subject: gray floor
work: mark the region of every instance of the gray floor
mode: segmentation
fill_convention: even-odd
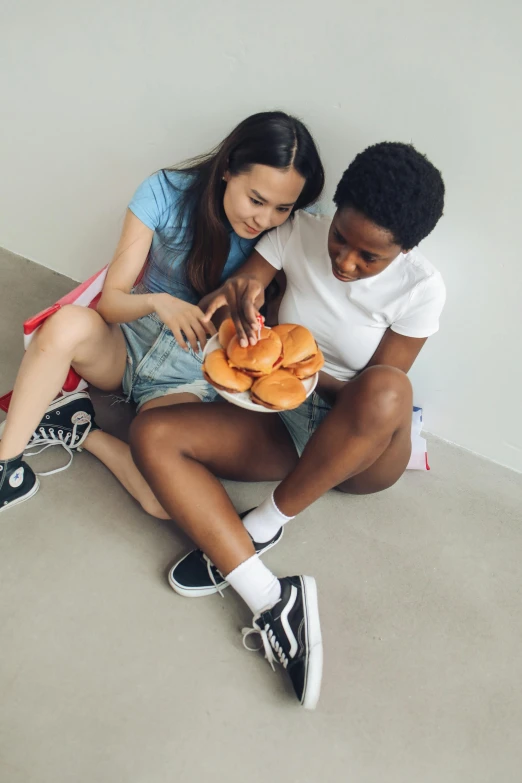
[[[210,780],[288,783],[343,780],[366,783],[518,783],[522,778],[522,573],[522,477],[431,438],[429,474],[409,472],[393,490],[370,498],[351,498],[331,493],[289,526],[283,543],[265,559],[278,573],[311,573],[318,579],[325,649],[324,692],[315,714],[298,708],[280,671],[274,674],[261,657],[243,650],[239,629],[249,621],[248,613],[234,595],[191,601],[176,597],[165,581],[166,568],[189,544],[175,526],[148,518],[95,459],[82,452],[67,472],[44,479],[38,495],[0,518],[0,782],[5,783],[158,783]],[[71,281],[10,254],[0,252],[0,308],[3,339],[0,343],[0,393],[11,387],[21,357],[21,322],[71,288]],[[124,430],[130,415],[127,405],[109,408],[107,399],[97,399],[102,425],[114,431]],[[230,485],[229,490],[241,511],[264,497],[269,485]],[[64,456],[53,453],[38,466],[57,466]]]

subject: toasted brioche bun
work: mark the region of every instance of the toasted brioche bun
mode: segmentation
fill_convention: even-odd
[[[306,391],[301,381],[291,373],[285,370],[277,370],[268,376],[261,378],[254,383],[250,392],[252,400],[258,404],[273,410],[288,410],[296,408],[304,402],[306,398]]]
[[[289,324],[281,324],[272,328],[281,338],[283,345],[283,360],[281,364],[283,368],[308,359],[315,355],[318,349],[314,338],[310,331],[301,325]]]
[[[316,373],[321,370],[324,364],[324,357],[319,347],[316,354],[310,358],[286,367],[290,371],[298,378],[302,380],[312,377]]]
[[[232,318],[226,318],[222,323],[218,331],[218,335],[219,343],[225,351],[232,337],[236,336],[236,329]]]
[[[287,323],[288,324],[277,324],[271,328],[278,333],[282,340],[286,337],[289,332],[294,329],[296,325]]]
[[[234,393],[247,391],[253,385],[253,379],[239,370],[232,368],[229,364],[224,350],[218,349],[208,354],[205,359],[202,369],[205,379],[215,387],[222,390]]]
[[[270,373],[280,365],[282,358],[282,345],[281,338],[271,329],[262,326],[260,333],[260,337],[256,345],[240,346],[237,335],[230,340],[226,350],[230,365],[235,368],[239,369],[253,377],[261,377]]]

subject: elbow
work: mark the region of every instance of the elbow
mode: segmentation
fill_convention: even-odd
[[[102,295],[98,302],[96,306],[96,310],[99,315],[106,321],[108,322],[108,315],[106,311],[107,310],[105,301],[104,300],[103,293]]]
[[[109,324],[118,323],[121,321],[121,311],[122,299],[121,294],[125,292],[115,288],[105,285],[102,290],[100,298],[96,308],[99,315]]]
[[[106,296],[102,293],[101,297],[98,303],[97,302],[96,310],[101,317],[108,323],[113,323],[115,322],[113,317],[111,317],[111,308]]]

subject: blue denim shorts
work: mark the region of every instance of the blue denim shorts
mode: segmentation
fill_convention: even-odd
[[[332,408],[325,402],[314,392],[299,407],[293,410],[280,412],[279,414],[289,433],[300,457],[308,441],[319,425],[324,419]]]
[[[195,353],[191,347],[186,351],[179,346],[172,333],[161,321],[156,314],[152,313],[132,322],[120,325],[127,344],[127,364],[122,383],[124,394],[128,402],[131,398],[136,403],[138,411],[146,402],[173,393],[192,393],[203,402],[212,402],[218,395],[214,388],[202,376],[202,352]]]

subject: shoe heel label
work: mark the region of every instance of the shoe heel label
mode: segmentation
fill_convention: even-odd
[[[79,411],[73,415],[71,419],[72,425],[76,424],[81,426],[88,424],[91,420],[91,416],[87,413],[83,411]]]
[[[24,468],[20,467],[14,471],[11,475],[9,479],[9,485],[13,488],[17,488],[21,486],[23,482],[24,478]]]

